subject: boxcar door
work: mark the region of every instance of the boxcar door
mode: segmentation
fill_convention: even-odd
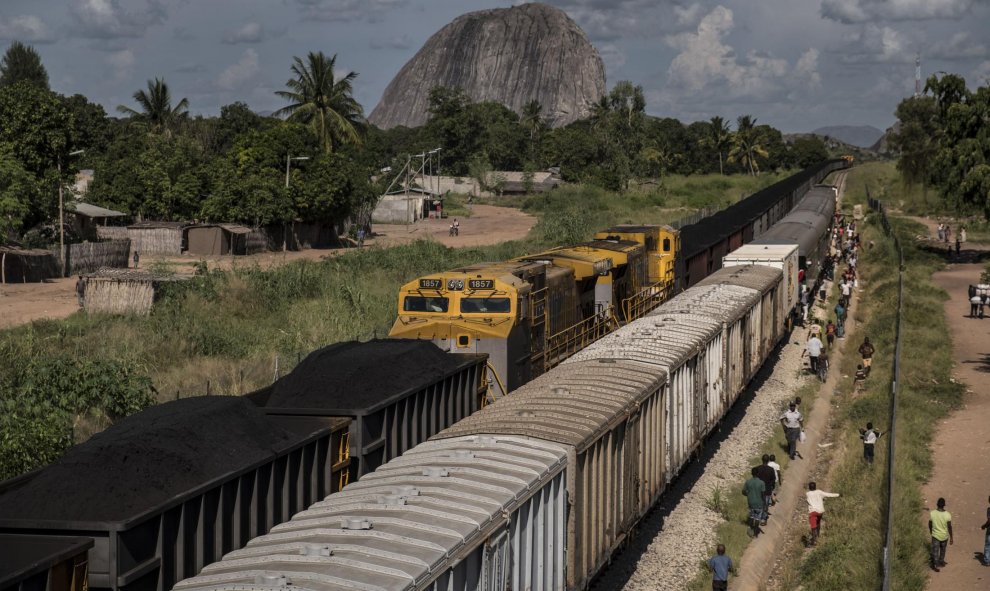
[[[509,540],[508,529],[504,529],[491,536],[486,542],[484,548],[482,571],[482,578],[480,591],[509,591],[509,574],[510,570],[508,550]]]
[[[622,484],[622,512],[624,520],[624,526],[622,531],[626,532],[639,515],[639,505],[638,501],[640,482],[640,456],[643,452],[640,440],[640,433],[639,424],[642,414],[638,411],[626,421],[625,436],[623,443],[624,448]]]

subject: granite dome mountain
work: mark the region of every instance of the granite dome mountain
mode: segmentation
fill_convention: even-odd
[[[602,59],[581,28],[562,10],[542,4],[526,4],[509,8],[485,10],[462,15],[435,33],[391,81],[369,118],[372,123],[383,128],[402,126],[414,127],[426,123],[429,93],[436,86],[461,87],[474,101],[496,101],[519,113],[529,101],[538,100],[542,106],[544,117],[555,127],[589,116],[591,104],[605,94],[605,69]]]

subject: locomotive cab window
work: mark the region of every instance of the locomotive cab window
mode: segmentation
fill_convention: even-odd
[[[664,252],[670,252],[671,248],[671,242],[670,238],[664,238],[663,243],[663,248]]]
[[[508,298],[462,298],[460,302],[460,309],[461,313],[509,313],[511,310],[511,300]]]
[[[422,312],[445,313],[448,311],[449,301],[447,297],[435,297],[407,296],[403,302],[403,310],[406,312]]]

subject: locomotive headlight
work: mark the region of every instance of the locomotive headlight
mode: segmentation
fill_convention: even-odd
[[[462,291],[464,287],[464,279],[447,279],[447,291]]]

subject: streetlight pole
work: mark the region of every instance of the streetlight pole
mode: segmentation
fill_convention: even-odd
[[[311,159],[307,156],[299,156],[293,157],[287,153],[286,165],[285,188],[288,189],[290,180],[290,165],[292,161],[302,161]],[[285,222],[283,222],[283,252],[287,252],[287,228]]]
[[[64,191],[62,177],[61,155],[57,159],[58,184],[59,200],[59,226],[60,248],[60,253],[61,273],[64,278],[66,275],[66,264],[64,234]],[[69,157],[82,154],[85,150],[76,150],[66,155]]]

